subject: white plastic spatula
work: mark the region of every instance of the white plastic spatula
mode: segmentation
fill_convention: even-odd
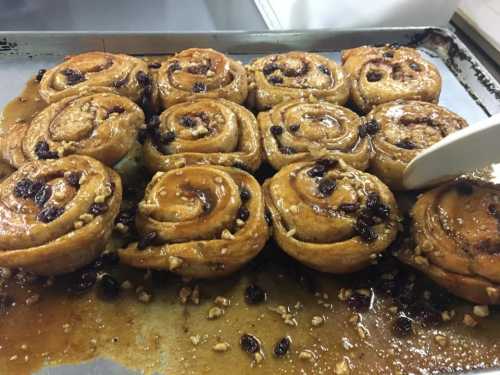
[[[485,167],[494,163],[500,162],[500,113],[451,134],[422,152],[409,163],[404,172],[403,185],[408,189],[417,189],[434,185],[451,179],[461,174]]]

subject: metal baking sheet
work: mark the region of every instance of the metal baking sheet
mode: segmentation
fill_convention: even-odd
[[[28,79],[40,69],[50,67],[60,62],[65,55],[95,50],[125,53],[139,55],[169,54],[190,47],[210,47],[231,55],[245,63],[258,56],[270,53],[298,50],[319,52],[336,60],[340,60],[339,50],[366,44],[398,43],[416,46],[437,66],[444,78],[440,104],[458,113],[471,123],[475,122],[500,111],[500,86],[458,38],[450,30],[435,28],[379,28],[374,29],[273,32],[224,32],[202,33],[144,33],[34,32],[0,32],[0,107],[19,94]],[[133,374],[137,373],[109,360],[97,359],[84,364],[68,365],[41,369],[38,374]]]

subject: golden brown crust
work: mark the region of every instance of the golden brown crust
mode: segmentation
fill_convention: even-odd
[[[267,112],[261,112],[258,117],[262,140],[267,160],[276,170],[293,162],[313,160],[323,158],[341,158],[356,169],[363,170],[368,167],[370,155],[369,143],[367,137],[361,139],[359,130],[362,120],[358,115],[346,108],[327,102],[320,102],[301,99],[285,102],[277,105]]]
[[[55,152],[54,157],[60,157],[72,154],[77,154],[90,156],[109,166],[113,166],[127,155],[136,143],[137,131],[144,122],[144,115],[140,107],[125,97],[107,93],[100,93],[78,97],[69,97],[50,105],[39,113],[30,123],[17,123],[6,127],[0,137],[0,146],[6,145],[2,151],[3,159],[13,166],[19,167],[26,162],[46,157],[39,151],[41,142],[47,145],[49,152]]]
[[[351,98],[358,108],[366,114],[376,105],[399,99],[416,100],[437,103],[441,89],[441,77],[436,67],[422,58],[419,52],[412,48],[388,45],[381,47],[364,46],[346,50],[342,52],[342,62],[346,73],[350,75],[352,81]]]
[[[67,60],[51,69],[44,74],[40,83],[39,94],[49,104],[70,96],[78,96],[90,92],[102,92],[115,93],[126,97],[142,105],[145,99],[155,105],[157,101],[157,85],[151,80],[146,62],[138,58],[122,54],[115,54],[104,52],[89,52],[71,56]]]
[[[342,273],[354,272],[368,265],[389,246],[396,236],[398,228],[399,213],[394,197],[388,188],[376,177],[350,167],[342,161],[326,160],[319,162],[302,162],[288,165],[264,183],[263,188],[266,204],[272,215],[274,231],[273,236],[283,250],[304,264],[323,272]]]
[[[249,105],[260,110],[266,110],[281,102],[293,99],[308,98],[314,98],[342,105],[347,101],[349,96],[350,82],[342,67],[337,65],[334,61],[315,53],[294,51],[286,53],[269,55],[255,60],[247,67],[249,79]]]
[[[269,230],[264,217],[264,201],[259,184],[251,175],[239,169],[216,166],[190,166],[180,169],[157,173],[147,187],[143,201],[139,205],[136,226],[143,239],[150,233],[154,233],[152,242],[141,247],[141,242],[132,244],[120,252],[121,261],[126,264],[142,268],[165,269],[185,276],[206,278],[223,276],[235,271],[259,253],[269,237]]]
[[[254,115],[242,106],[224,99],[201,99],[174,105],[160,115],[158,129],[144,144],[144,161],[149,170],[154,171],[160,170],[165,171],[188,165],[205,164],[228,166],[237,166],[254,171],[260,166],[262,155],[258,125]],[[166,136],[169,142],[163,142]]]
[[[164,108],[168,108],[175,104],[201,98],[222,98],[240,104],[247,99],[247,79],[245,70],[242,64],[212,49],[190,48],[176,54],[163,63],[157,73],[160,96]]]
[[[367,123],[375,128],[371,137],[371,141],[374,154],[370,163],[370,172],[377,176],[393,190],[405,190],[402,182],[404,171],[409,162],[421,152],[449,134],[467,126],[466,120],[443,107],[431,103],[415,101],[398,100],[377,106],[367,115]]]
[[[437,283],[460,297],[479,304],[500,304],[500,213],[500,191],[493,187],[480,185],[465,181],[456,181],[436,188],[421,195],[412,211],[413,224],[412,232],[415,243],[414,248],[404,248],[398,255],[402,261],[417,268],[429,276]]]
[[[72,271],[92,261],[103,249],[106,242],[109,238],[121,203],[122,188],[120,178],[116,173],[99,162],[89,157],[72,155],[58,160],[30,162],[24,165],[0,184],[0,266],[11,268],[21,268],[34,273],[44,275],[53,275]]]

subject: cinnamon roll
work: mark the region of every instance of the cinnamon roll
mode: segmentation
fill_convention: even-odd
[[[310,102],[301,99],[285,102],[277,105],[267,112],[261,112],[258,117],[262,139],[267,159],[275,169],[279,169],[286,165],[294,162],[310,160],[321,158],[341,158],[356,169],[363,170],[368,167],[370,152],[368,138],[360,136],[360,129],[362,122],[358,115],[346,108],[327,102]]]
[[[165,108],[181,102],[189,101],[198,98],[223,98],[241,104],[245,101],[247,94],[247,79],[245,70],[242,64],[212,49],[190,48],[176,54],[165,62],[158,71],[158,83],[161,100]]]
[[[349,94],[350,82],[343,69],[332,60],[318,54],[294,51],[282,54],[275,54],[256,59],[248,67],[249,85],[250,89],[248,104],[260,110],[266,110],[281,102],[292,99],[307,98],[314,98],[342,105],[347,101]]]
[[[90,157],[74,155],[55,160],[35,161],[26,164],[0,183],[0,267],[19,268],[41,275],[53,275],[72,271],[92,261],[102,250],[111,233],[121,202],[122,188],[120,179],[116,173]]]
[[[29,123],[17,123],[7,128],[0,137],[0,146],[3,159],[18,168],[27,161],[45,159],[55,159],[66,155],[77,154],[90,156],[109,166],[115,165],[133,150],[136,143],[138,130],[144,123],[144,115],[140,107],[127,98],[112,93],[100,93],[77,97],[69,97],[50,105],[43,110]]]
[[[228,166],[237,166],[254,171],[258,168],[261,162],[261,150],[259,132],[257,122],[253,114],[242,106],[224,99],[201,99],[174,105],[157,117],[153,117],[148,125],[148,132],[150,136],[144,144],[144,160],[147,167],[153,171],[161,170],[165,171],[186,165],[201,164],[208,164]]]
[[[364,46],[346,50],[342,52],[342,61],[345,71],[352,77],[351,98],[354,103],[362,112],[367,113],[376,105],[399,99],[419,100],[428,102],[437,103],[441,89],[441,77],[437,68],[432,64],[423,59],[418,51],[412,48],[395,45],[387,45],[380,47]]]
[[[399,214],[394,196],[386,186],[376,177],[348,166],[343,160],[323,159],[315,162],[299,162],[284,167],[275,175],[264,183],[263,188],[266,205],[270,211],[274,228],[273,235],[280,247],[291,256],[310,267],[323,272],[346,273],[358,270],[368,265],[389,246],[396,236],[399,224]]]
[[[64,62],[45,72],[41,80],[39,90],[40,96],[49,104],[70,96],[80,95],[86,92],[106,92],[115,93],[127,97],[142,106],[145,110],[155,106],[157,99],[157,87],[149,73],[147,63],[141,59],[123,54],[115,54],[104,52],[89,52],[70,57]]]
[[[402,261],[415,267],[427,275],[438,284],[464,299],[480,304],[500,304],[500,191],[494,187],[466,181],[456,181],[436,188],[421,195],[412,210],[412,229],[415,247],[401,250],[398,255]]]
[[[370,165],[371,171],[394,190],[403,190],[402,177],[408,163],[422,151],[451,133],[467,126],[466,120],[443,107],[434,104],[418,101],[411,101],[399,100],[383,104],[376,107],[368,114],[367,121],[362,131],[370,135],[374,153]]]
[[[228,274],[236,270],[259,253],[268,239],[269,231],[264,215],[264,201],[259,184],[250,174],[239,169],[216,166],[189,166],[184,168],[163,172],[158,172],[146,188],[144,199],[139,203],[136,225],[141,237],[139,241],[130,245],[120,252],[121,261],[126,264],[141,268],[164,269],[189,277],[216,277]]]

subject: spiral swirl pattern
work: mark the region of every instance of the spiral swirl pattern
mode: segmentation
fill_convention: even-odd
[[[239,169],[215,166],[189,166],[181,169],[157,173],[147,187],[143,201],[139,204],[136,225],[142,237],[138,243],[134,243],[120,252],[122,262],[137,267],[160,269],[166,269],[183,275],[195,277],[217,277],[233,272],[259,253],[270,235],[264,216],[264,202],[258,182],[249,174]]]
[[[250,170],[256,170],[261,162],[261,151],[259,131],[256,119],[251,112],[239,105],[224,99],[201,99],[189,102],[177,104],[162,113],[156,123],[150,122],[149,128],[151,137],[144,143],[144,160],[148,168],[153,171],[173,169],[184,165],[203,164],[208,164],[228,166],[238,166]]]
[[[89,157],[72,155],[61,159],[46,161],[34,161],[26,164],[0,183],[0,266],[11,268],[21,268],[38,274],[49,275],[70,272],[88,263],[96,257],[103,248],[111,233],[121,202],[122,187],[119,176],[99,162]]]
[[[174,104],[199,98],[223,98],[241,104],[245,101],[247,94],[247,79],[245,70],[242,64],[212,49],[191,48],[178,53],[164,62],[158,72],[158,82],[161,99],[164,107],[167,108]]]
[[[367,113],[376,105],[399,99],[418,100],[435,103],[438,101],[441,89],[441,77],[437,68],[422,58],[419,52],[412,48],[389,45],[381,47],[364,46],[343,51],[342,56],[343,68],[352,78],[351,99],[362,112]]]
[[[274,230],[273,234],[280,247],[291,256],[311,267],[324,272],[343,273],[356,271],[367,265],[394,240],[398,229],[398,210],[394,197],[387,187],[374,176],[354,169],[341,160],[326,159],[313,162],[301,162],[288,165],[264,183],[263,188],[266,204],[272,215]]]
[[[393,102],[383,104],[376,107],[369,113],[367,123],[374,128],[371,139],[374,153],[371,163],[371,171],[392,188],[398,190],[404,189],[402,182],[403,173],[409,162],[421,152],[448,135],[467,126],[466,120],[443,107],[426,102],[397,100]]]
[[[357,169],[363,170],[368,167],[370,152],[368,138],[360,136],[359,128],[363,125],[360,117],[348,109],[328,102],[309,102],[305,100],[291,100],[277,105],[267,112],[261,112],[258,117],[264,147],[267,159],[275,169],[279,169],[286,165],[294,162],[310,160],[321,158],[341,158],[346,162]]]
[[[350,82],[343,69],[332,60],[318,54],[294,51],[282,54],[274,54],[257,59],[248,66],[250,90],[249,97],[249,105],[260,110],[266,110],[277,104],[291,99],[308,98],[314,98],[342,105],[347,101],[349,94]]]
[[[457,181],[436,188],[421,195],[412,211],[413,224],[412,229],[415,247],[406,249],[399,254],[400,259],[422,271],[439,284],[458,296],[479,304],[500,304],[500,192],[498,188],[465,181]]]

